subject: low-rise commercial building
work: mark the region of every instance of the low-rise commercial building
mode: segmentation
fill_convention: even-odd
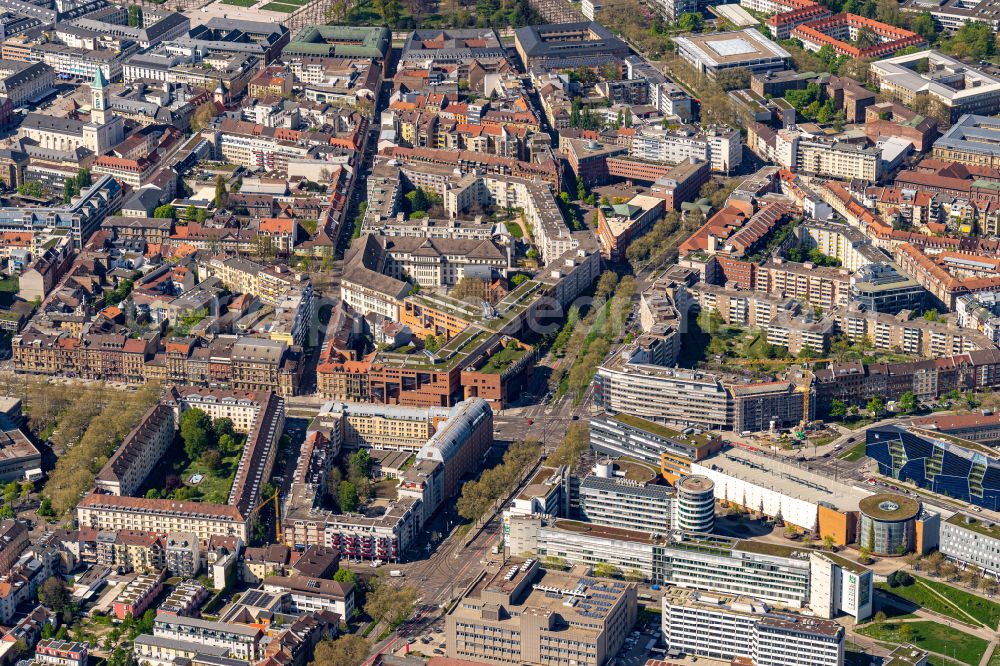
[[[940,552],[949,558],[963,564],[978,567],[987,575],[996,575],[1000,570],[1000,529],[994,524],[978,517],[957,513],[940,523]]]
[[[993,445],[1000,440],[1000,414],[976,413],[963,414],[933,415],[914,419],[913,424],[921,429],[938,432],[947,435],[971,441]]]
[[[1000,110],[1000,78],[934,50],[925,50],[882,60],[872,63],[870,77],[880,91],[891,95],[904,104],[911,104],[917,95],[925,95],[948,110],[950,123],[965,114],[977,114],[988,116]],[[921,11],[926,11],[930,6],[921,4]],[[926,69],[918,64],[926,61]]]
[[[718,73],[727,69],[750,69],[753,73],[774,70],[784,70],[791,61],[791,55],[777,44],[752,28],[740,31],[715,33],[708,35],[690,35],[673,38],[679,55],[694,66],[698,71],[714,78]]]
[[[784,521],[804,529],[814,531],[822,537],[830,536],[837,544],[846,545],[855,541],[857,516],[860,503],[868,494],[848,485],[789,463],[743,449],[732,448],[692,465],[692,472],[708,477],[715,482],[717,499],[769,516],[781,516]]]

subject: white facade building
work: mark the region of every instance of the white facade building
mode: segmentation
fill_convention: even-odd
[[[664,639],[669,649],[719,659],[749,658],[756,666],[841,666],[844,662],[844,629],[835,622],[787,613],[773,612],[761,602],[747,597],[719,597],[697,593],[664,595],[663,600],[662,628]]]
[[[689,127],[671,131],[645,128],[637,131],[631,142],[630,155],[639,159],[672,164],[677,164],[692,159],[709,162],[713,171],[727,173],[739,166],[742,161],[742,138],[739,131],[731,128],[711,127],[699,134]]]
[[[861,622],[871,616],[873,609],[873,574],[870,569],[832,553],[812,552],[810,556],[810,608],[820,617],[831,618],[843,613],[854,617]]]

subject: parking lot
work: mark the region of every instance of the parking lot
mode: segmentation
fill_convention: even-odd
[[[399,656],[407,655],[407,647],[409,650],[409,654],[419,653],[428,657],[437,656],[444,656],[446,653],[446,643],[444,631],[440,626],[434,626],[418,636],[412,637],[395,652]]]
[[[651,625],[644,631],[634,630],[626,640],[626,644],[620,653],[617,662],[619,666],[643,666],[648,659],[662,657],[663,653],[651,652],[654,648],[662,647],[659,629]]]

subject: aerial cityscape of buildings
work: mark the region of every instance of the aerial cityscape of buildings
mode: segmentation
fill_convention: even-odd
[[[349,3],[330,0],[0,0],[0,662],[22,666],[683,666],[993,665],[1000,653],[1000,182],[1000,11],[995,2],[744,0],[723,6],[686,0],[549,0]]]

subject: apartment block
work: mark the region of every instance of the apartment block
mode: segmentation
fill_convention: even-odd
[[[810,262],[800,263],[787,261],[780,258],[774,258],[761,266],[757,271],[755,289],[802,301],[825,310],[846,306],[849,300],[850,290],[850,274],[848,270],[817,266]]]
[[[712,171],[724,173],[729,173],[741,164],[743,142],[739,132],[730,128],[722,127],[708,127],[701,131],[687,126],[677,130],[669,130],[654,128],[644,128],[637,131],[632,138],[629,154],[637,159],[670,164],[678,164],[690,160],[709,162]]]
[[[264,591],[284,595],[283,606],[289,613],[300,614],[325,611],[336,613],[341,618],[351,618],[355,610],[354,600],[354,584],[320,579],[295,574],[288,576],[268,576],[263,580],[262,587]]]
[[[137,577],[126,586],[113,601],[112,608],[115,615],[119,620],[123,620],[127,617],[138,618],[148,609],[163,590],[163,572],[155,575],[141,575]]]
[[[945,322],[931,322],[920,318],[910,319],[911,312],[904,310],[896,315],[880,312],[862,311],[854,306],[831,314],[836,318],[838,329],[850,340],[866,340],[876,348],[885,349],[899,348],[905,353],[928,358],[949,357],[971,351],[995,349],[993,342],[975,330],[959,328]]]
[[[645,195],[637,195],[627,202],[598,208],[598,226],[597,233],[602,249],[602,256],[612,261],[621,261],[631,241],[647,232],[655,222],[662,218],[665,207],[665,201],[657,197]]]
[[[284,426],[285,415],[284,400],[270,393],[243,393],[175,386],[170,388],[160,403],[174,412],[173,423],[179,423],[180,411],[197,406],[214,418],[232,418],[235,430],[247,432],[247,438],[227,503],[222,504],[141,498],[98,491],[101,483],[122,477],[128,481],[114,486],[120,490],[138,487],[152,469],[151,460],[141,456],[110,460],[101,472],[94,492],[86,494],[77,506],[78,524],[101,531],[135,530],[156,534],[186,534],[207,545],[213,536],[237,536],[245,542],[249,539],[248,515],[261,499],[260,493],[265,479],[269,478],[277,456],[278,442]],[[151,410],[146,416],[147,425],[165,416],[160,410]]]
[[[169,614],[158,613],[155,620],[153,637],[174,640],[211,648],[225,648],[228,652],[227,656],[252,662],[262,658],[262,631],[258,628],[240,624],[231,624]]]
[[[858,178],[873,182],[879,182],[883,174],[883,163],[881,152],[877,149],[840,141],[811,138],[794,129],[784,129],[777,132],[775,140],[776,161],[796,173],[816,174],[843,180]]]
[[[98,475],[95,482],[96,488],[114,495],[134,495],[150,473],[173,442],[177,426],[174,410],[170,406],[160,403],[151,408],[136,427],[129,433]]]

